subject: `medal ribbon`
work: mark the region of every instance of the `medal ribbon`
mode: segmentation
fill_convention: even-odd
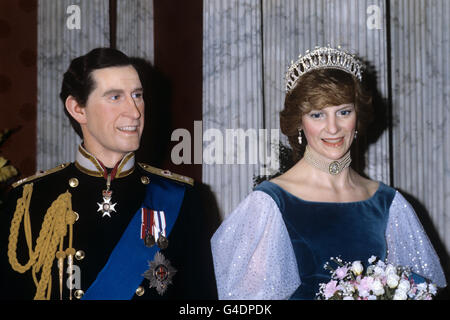
[[[100,208],[96,211],[100,211],[103,213],[102,217],[107,216],[111,217],[110,214],[111,211],[116,211],[113,207],[117,204],[108,203],[111,201],[112,191],[111,192],[110,187],[112,180],[114,180],[116,174],[120,163],[120,161],[117,163],[110,173],[109,174],[107,169],[101,161],[97,159],[97,160],[101,167],[103,171],[103,175],[106,180],[106,190],[102,191],[103,200],[103,204],[98,204]],[[108,205],[106,209],[105,208],[105,204],[107,204]]]
[[[166,220],[165,216],[164,211],[150,210],[146,208],[141,208],[141,239],[145,239],[146,236],[149,232],[153,236],[156,242],[161,234],[166,237]]]
[[[141,207],[141,239],[145,239],[146,235],[150,233],[152,235],[154,235],[153,228],[154,223],[153,220],[153,211],[143,207],[142,209]]]
[[[153,237],[154,237],[154,217],[153,213],[151,213],[150,216],[150,220],[149,229]],[[152,212],[152,210],[150,211]]]
[[[158,240],[160,235],[166,236],[166,221],[164,211],[154,211],[155,222],[154,226],[156,230],[155,231],[154,235],[155,237],[155,241],[157,241]]]
[[[110,176],[110,182],[114,179],[117,173],[118,167],[121,162],[121,161],[118,162],[111,171],[112,172],[108,174],[108,171],[106,167],[101,161],[97,159],[97,160],[101,166],[103,170],[103,175],[106,180],[108,180],[108,176]]]
[[[142,229],[142,208],[158,208],[165,212],[166,231],[168,236],[177,219],[183,200],[186,186],[163,179],[159,179],[155,177],[152,182],[146,186],[146,195],[143,203],[132,219],[115,248],[113,250],[106,264],[97,276],[95,280],[82,297],[83,300],[128,300],[132,298],[137,288],[143,280],[143,274],[148,268],[148,261],[152,259],[158,250],[158,246],[146,247],[144,243],[140,238],[140,234]]]

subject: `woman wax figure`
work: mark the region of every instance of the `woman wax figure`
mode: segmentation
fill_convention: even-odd
[[[366,261],[373,256],[393,264],[410,267],[417,277],[428,279],[439,287],[446,287],[446,281],[439,259],[412,207],[398,191],[381,182],[364,178],[350,167],[351,160],[350,151],[352,144],[367,128],[372,115],[371,97],[361,84],[364,65],[354,56],[340,49],[321,47],[307,53],[290,66],[286,76],[286,93],[284,109],[280,114],[280,129],[287,137],[294,152],[300,159],[293,167],[283,174],[269,181],[264,181],[255,188],[224,221],[211,239],[219,299],[315,299],[319,289],[319,284],[330,281],[330,274],[323,266],[332,257],[338,257],[345,261]]]

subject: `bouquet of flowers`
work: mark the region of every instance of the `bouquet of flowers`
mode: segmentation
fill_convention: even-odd
[[[328,261],[323,268],[330,270],[331,276],[331,280],[327,283],[320,283],[317,298],[321,300],[431,300],[433,296],[437,293],[437,287],[433,284],[426,282],[416,284],[412,278],[412,271],[408,268],[387,264],[373,256],[368,260],[369,264],[365,271],[361,261],[355,261],[351,263],[342,261],[340,258],[331,258],[331,261],[335,262],[338,267],[335,269],[331,267]]]

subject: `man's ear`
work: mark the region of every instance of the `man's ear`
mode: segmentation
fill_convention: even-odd
[[[87,123],[87,120],[85,107],[81,106],[78,102],[73,96],[69,95],[65,101],[65,105],[66,109],[69,113],[78,123],[83,124]]]

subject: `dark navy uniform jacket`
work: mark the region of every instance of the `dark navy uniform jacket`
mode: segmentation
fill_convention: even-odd
[[[159,183],[163,181],[183,185],[185,191],[178,217],[168,238],[169,242],[167,249],[160,251],[177,271],[172,279],[173,283],[161,297],[154,288],[149,288],[148,280],[144,278],[141,286],[146,290],[142,296],[134,295],[133,299],[217,299],[209,237],[205,224],[207,220],[205,216],[206,212],[201,207],[195,186],[182,182],[185,177],[169,173],[146,165],[136,164],[123,171],[124,175],[111,181],[112,203],[118,203],[115,207],[117,212],[111,212],[111,217],[102,217],[102,213],[97,211],[102,200],[102,192],[105,188],[106,182],[105,178],[96,176],[80,167],[77,162],[60,166],[37,178],[33,178],[12,189],[7,203],[0,217],[0,299],[33,299],[36,290],[30,270],[21,275],[11,268],[7,255],[9,227],[16,206],[16,202],[22,195],[24,185],[31,182],[34,184],[30,207],[30,211],[33,245],[34,249],[45,214],[52,203],[61,194],[69,190],[72,196],[72,209],[80,216],[73,226],[73,249],[84,252],[83,260],[74,260],[74,264],[80,268],[81,281],[80,289],[86,291],[94,281],[108,260],[110,255],[130,221],[141,206],[145,192],[146,183]],[[17,250],[18,261],[24,265],[29,259],[22,222],[20,229]],[[52,288],[51,299],[59,299],[59,281],[56,259],[52,271]],[[70,289],[64,284],[63,299],[68,299]],[[171,201],[171,195],[169,190],[164,201]],[[65,274],[64,283],[67,278]]]

